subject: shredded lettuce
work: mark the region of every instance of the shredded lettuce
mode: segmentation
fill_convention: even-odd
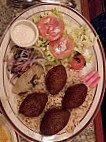
[[[34,16],[32,19],[32,20],[36,25],[37,23],[40,19],[40,16]]]
[[[49,13],[47,12],[43,13],[39,14],[41,15],[37,15],[32,17],[32,20],[36,25],[40,19],[45,16],[49,15]]]
[[[70,36],[72,38],[73,38],[75,44],[75,48],[79,51],[83,53],[84,49],[89,48],[93,46],[95,41],[96,41],[96,38],[91,36],[91,30],[87,27],[89,26],[85,25],[79,26],[78,24],[74,23],[73,22],[68,20],[64,18],[65,28],[64,34],[66,34]]]
[[[75,47],[79,49],[76,50],[80,50],[81,53],[81,50],[84,50],[84,48],[90,48],[93,44],[94,46],[95,38],[92,39],[91,36],[91,32],[88,28],[87,25],[83,25],[80,27],[71,27],[73,25],[70,25],[70,30],[69,28],[69,24],[67,28],[67,26],[66,24],[66,31],[65,32],[70,35],[73,39],[75,44]]]
[[[32,21],[36,24],[42,17],[49,15],[54,15],[58,17],[62,20],[63,20],[63,14],[59,13],[59,11],[55,8],[50,11],[45,13],[43,13],[42,14],[32,17]]]
[[[45,50],[47,47],[48,44],[49,46],[49,41],[48,41],[41,36],[40,35],[36,43],[36,45],[39,47],[44,47]]]
[[[33,22],[36,24],[40,19],[41,18],[48,15],[53,15],[57,16],[64,21],[65,27],[64,34],[67,34],[68,35],[73,39],[74,43],[75,47],[74,45],[74,50],[72,54],[68,57],[64,59],[60,60],[53,56],[53,55],[49,50],[48,45],[49,47],[49,41],[48,41],[41,36],[39,36],[39,38],[36,43],[36,46],[42,49],[43,50],[45,55],[47,59],[55,64],[61,64],[59,63],[66,65],[67,65],[67,64],[75,54],[76,51],[82,54],[84,53],[85,49],[90,47],[95,44],[94,43],[96,39],[97,38],[91,38],[91,32],[87,26],[88,25],[84,25],[80,26],[77,24],[64,18],[64,15],[58,11],[59,10],[55,8],[51,10],[51,11],[43,13],[40,15],[34,16],[33,18]],[[88,60],[87,58],[87,62],[89,62],[92,58],[94,56],[90,56]]]
[[[71,55],[64,59],[57,59],[56,56],[55,58],[51,52],[50,53],[48,46],[49,48],[49,42],[41,36],[39,36],[39,38],[36,43],[37,44],[35,45],[43,50],[46,57],[51,63],[52,61],[54,65],[63,64],[64,66],[68,66],[67,65],[71,59],[75,54],[77,52],[73,52]]]
[[[86,56],[86,62],[90,62],[94,57],[94,54],[90,54],[87,58]]]
[[[41,36],[39,36],[39,38],[36,43],[36,46],[41,48],[43,50],[46,57],[49,61],[54,63],[55,65],[60,64],[60,60],[53,56],[53,54],[49,51],[48,46],[49,46],[49,42]]]
[[[63,18],[63,14],[59,13],[59,11],[55,8],[51,10],[51,14],[52,14],[59,17],[59,18],[63,20],[64,16]]]

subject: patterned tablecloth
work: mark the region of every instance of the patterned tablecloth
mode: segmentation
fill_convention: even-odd
[[[0,0],[0,35],[1,37],[5,29],[11,20],[18,15],[19,15],[20,12],[24,10],[20,9],[16,9],[12,7],[9,7],[6,2],[6,0]],[[69,142],[95,142],[95,136],[94,125],[92,121],[87,128],[72,140]],[[76,1],[76,7],[75,7],[80,13],[81,11],[81,9],[80,0],[76,0],[75,3]],[[20,142],[29,142],[23,138],[20,136]]]

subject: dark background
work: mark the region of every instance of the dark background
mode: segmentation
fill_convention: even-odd
[[[95,18],[91,20],[91,23],[97,32],[100,38],[104,49],[105,54],[106,56],[106,12],[104,12]],[[105,91],[104,97],[101,108],[102,118],[103,127],[104,135],[105,142],[106,142],[106,93]]]
[[[106,0],[88,0],[89,4],[89,14],[91,22],[91,23],[95,29],[99,36],[102,43],[105,54],[105,58],[106,56]],[[104,137],[104,141],[106,142],[106,90],[105,88],[105,92],[103,100],[101,107],[102,121],[103,127]]]

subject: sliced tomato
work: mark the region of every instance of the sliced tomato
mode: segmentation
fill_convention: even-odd
[[[79,70],[83,68],[86,64],[85,58],[83,57],[84,56],[79,53],[77,53],[70,61],[69,63],[71,68],[76,69],[74,70]]]
[[[58,39],[58,40],[50,42],[49,45],[49,49],[52,54],[57,58],[59,59],[63,59],[69,56],[73,51],[74,47],[74,43],[72,39],[67,35],[63,35],[63,36]]]
[[[61,37],[64,31],[65,27],[64,22],[59,18],[55,16],[46,16],[42,18],[38,21],[37,26],[39,30],[40,35],[46,39],[50,41],[52,41],[56,40],[60,37]]]

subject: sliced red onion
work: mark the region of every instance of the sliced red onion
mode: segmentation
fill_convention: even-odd
[[[43,58],[45,58],[45,55],[42,49],[36,46],[33,47],[40,52]]]
[[[11,77],[10,82],[13,86],[15,83],[14,82],[15,78],[16,80],[17,74],[13,74],[12,79]]]
[[[14,84],[14,80],[17,79],[15,78],[20,76],[25,72],[34,64],[36,65],[37,64],[41,65],[44,70],[44,73],[46,73],[46,69],[44,63],[42,62],[47,61],[49,60],[45,59],[45,57],[44,53],[41,48],[35,46],[34,48],[40,52],[42,56],[42,57],[38,55],[35,56],[32,54],[33,50],[31,49],[29,49],[18,47],[15,46],[16,49],[15,54],[11,60],[7,60],[6,63],[7,61],[7,70],[11,69],[10,70],[12,74],[13,72],[13,75],[11,79],[10,79],[8,75],[8,77],[11,83]]]

